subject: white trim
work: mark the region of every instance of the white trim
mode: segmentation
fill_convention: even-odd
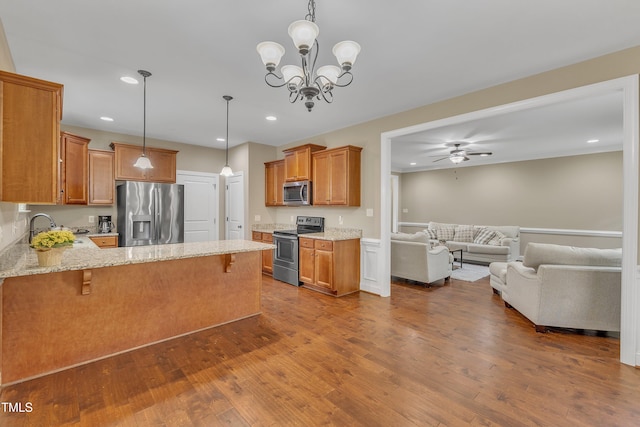
[[[591,230],[579,229],[566,229],[544,228],[520,227],[519,229],[521,234],[536,234],[559,235],[584,236],[585,237],[599,237],[622,238],[622,231]],[[422,227],[427,228],[430,223],[414,222],[399,222],[399,226],[416,227]]]
[[[640,330],[638,312],[640,304],[637,280],[638,240],[638,187],[639,171],[638,164],[639,134],[638,123],[640,111],[639,102],[639,91],[638,74],[617,80],[622,80],[623,100],[623,231],[622,246],[623,250],[622,263],[621,308],[620,359],[622,363],[637,366],[637,357]]]
[[[380,284],[380,276],[381,272],[379,259],[380,257],[380,239],[362,238],[361,241],[361,273],[360,290],[372,293],[382,296],[389,296],[384,294]]]
[[[640,294],[637,290],[636,280],[638,232],[638,131],[639,109],[638,75],[632,75],[516,102],[450,117],[386,132],[381,134],[381,172],[380,181],[381,195],[380,202],[381,222],[380,226],[381,246],[381,259],[384,284],[389,283],[390,261],[389,225],[391,205],[389,194],[391,167],[391,144],[393,138],[436,128],[484,118],[500,114],[534,108],[614,91],[621,91],[623,95],[623,163],[624,189],[623,227],[622,292],[620,350],[620,359],[623,363],[635,365],[640,329],[636,313],[640,307]]]

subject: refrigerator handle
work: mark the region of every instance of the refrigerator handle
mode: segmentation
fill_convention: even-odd
[[[158,244],[160,237],[160,217],[159,200],[160,194],[158,188],[154,188],[154,224],[155,222],[154,231],[154,240],[155,240],[154,244]]]

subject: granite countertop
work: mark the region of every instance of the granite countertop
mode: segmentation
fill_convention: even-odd
[[[76,242],[73,247],[65,251],[61,265],[53,267],[38,267],[37,258],[34,250],[30,248],[25,239],[4,250],[0,256],[0,279],[11,277],[105,267],[140,263],[153,262],[234,253],[258,251],[275,248],[274,245],[244,240],[227,240],[203,242],[113,248],[107,249],[100,249],[89,239],[90,235],[76,236]],[[99,233],[103,236],[108,233]]]
[[[333,241],[357,239],[362,238],[362,230],[360,229],[326,227],[324,232],[320,233],[312,233],[304,234],[303,237],[311,238],[321,240],[328,240]],[[296,225],[270,224],[254,224],[251,231],[256,231],[268,233],[272,233],[276,230],[289,229],[295,229]]]

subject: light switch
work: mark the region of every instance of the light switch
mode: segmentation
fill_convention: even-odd
[[[374,215],[373,209],[369,209],[371,208],[367,209],[366,210],[366,216],[369,217],[373,217]]]
[[[407,213],[410,211],[406,208],[403,208],[402,211],[402,213]]]
[[[260,222],[261,220],[261,216],[259,215],[255,215],[254,217],[254,221],[256,222]]]

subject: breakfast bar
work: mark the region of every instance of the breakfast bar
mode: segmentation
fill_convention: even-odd
[[[0,336],[1,385],[18,382],[201,330],[260,314],[261,274],[261,251],[273,248],[270,244],[240,240],[143,246],[99,250],[89,239],[79,239],[72,249],[66,251],[61,265],[53,267],[38,267],[36,257],[26,243],[18,243],[0,256],[1,331]]]

